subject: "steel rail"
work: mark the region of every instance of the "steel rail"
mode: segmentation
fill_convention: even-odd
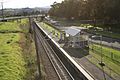
[[[44,46],[42,42],[43,42],[40,37],[38,37],[37,33],[36,36],[40,41],[39,41],[41,45],[46,53],[47,56],[53,67],[53,68],[55,71],[59,79],[60,80],[62,80],[55,66],[53,62],[48,54],[48,52]],[[36,34],[36,31],[35,32]]]
[[[90,74],[90,73],[86,72],[86,70],[75,62],[67,53],[67,52],[63,50],[38,24],[38,23],[35,22],[36,25],[39,28],[40,31],[42,31],[45,35],[47,35],[48,39],[52,40],[50,42],[53,42],[53,44],[55,44],[53,45],[54,47],[56,46],[57,48],[59,48],[60,52],[63,52],[63,55],[65,55],[65,57],[67,57],[69,60],[73,64],[72,66],[75,66],[76,68],[74,68],[82,73],[80,74],[81,76],[79,76],[79,74],[77,76],[79,76],[78,78],[77,78],[74,76],[74,78],[76,78],[78,80],[79,77],[79,78],[84,80],[84,79],[88,79],[88,80],[95,80],[95,78],[93,77],[93,75]],[[74,70],[74,69],[71,69]],[[56,45],[54,46],[54,45]],[[54,50],[54,48],[53,49]],[[81,74],[83,74],[81,75]],[[79,72],[78,72],[79,73]],[[74,74],[73,74],[74,75]],[[83,76],[82,76],[83,75]],[[83,78],[82,78],[83,77]]]
[[[64,68],[64,70],[67,72],[67,75],[69,75],[69,76],[71,80],[74,80],[74,78],[72,76],[59,58],[56,54],[55,52],[44,38],[44,36],[42,34],[39,35],[37,34],[37,38],[39,36],[39,39],[41,39],[41,43],[52,65],[52,64],[60,80],[63,80],[58,70],[57,70],[55,66],[56,63],[54,64],[54,61],[52,60],[52,58],[51,58],[52,55],[50,56],[49,52],[50,53],[50,51],[52,51],[53,54],[54,54],[54,56],[56,56],[57,60],[59,61],[63,68]],[[67,80],[68,80],[67,77],[65,76],[66,74],[63,75],[65,77],[64,79]],[[64,72],[62,72],[62,70],[61,71],[63,74]],[[57,65],[60,68],[59,65]],[[40,37],[42,37],[40,38]],[[49,50],[51,50],[49,51]],[[36,31],[37,32],[37,31]]]

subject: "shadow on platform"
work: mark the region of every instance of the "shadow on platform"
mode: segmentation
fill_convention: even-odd
[[[84,57],[88,55],[89,55],[89,50],[84,51],[83,49],[77,48],[63,48],[71,57],[80,58]]]

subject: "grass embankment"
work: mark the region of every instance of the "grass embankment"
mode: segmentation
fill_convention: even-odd
[[[52,37],[56,37],[60,38],[60,31],[49,25],[43,22],[39,23],[43,29],[47,31],[51,34],[52,34]]]
[[[15,22],[17,21],[5,22],[3,23],[2,21],[0,24],[0,80],[27,80],[25,79],[29,80],[32,80],[31,76],[32,77],[34,76],[32,76],[34,72],[35,71],[32,69],[34,69],[36,68],[30,69],[30,68],[34,66],[30,66],[33,64],[33,65],[35,64],[35,60],[33,60],[34,56],[34,54],[31,54],[32,53],[34,53],[33,47],[35,46],[32,46],[32,48],[29,47],[30,50],[31,48],[31,53],[29,53],[29,51],[27,46],[29,46],[31,46],[26,43],[29,41],[27,37],[26,38],[26,34],[29,32],[25,32],[28,30],[24,30],[20,27],[24,26],[25,27],[27,23],[27,21],[28,20],[24,19],[20,21],[22,22],[21,23]],[[23,44],[28,45],[25,47],[24,49],[22,45]],[[32,70],[33,70],[33,72],[30,75],[30,71]],[[25,52],[25,49],[27,49],[28,51],[28,52]],[[28,76],[29,74],[29,79],[28,78],[27,74]],[[25,43],[22,42],[24,41]],[[34,44],[30,44],[32,45]],[[29,67],[28,65],[29,63]]]
[[[20,38],[19,34],[15,34],[11,33],[12,34],[0,34],[0,63],[1,61],[0,66],[0,79],[3,80],[23,80],[25,73],[26,75],[25,62],[21,53],[22,53],[21,48],[19,46],[18,42]]]
[[[107,74],[111,76],[115,79],[119,79],[120,77],[119,78],[120,74],[119,71],[120,73],[120,67],[119,69],[120,63],[119,64],[120,58],[120,51],[116,50],[106,47],[102,46],[103,61],[105,64],[104,69]],[[99,45],[97,45],[93,44],[95,45],[90,45],[90,49],[93,49],[89,51],[90,55],[94,56],[92,57],[87,57],[87,59],[98,67],[102,69],[100,65],[97,63],[100,63],[101,59],[101,46]]]
[[[90,45],[90,49],[92,49],[92,51],[99,54],[100,56],[102,51],[102,55],[111,59],[112,60],[117,62],[120,63],[120,51],[110,48],[102,46],[102,49],[100,45],[92,44],[94,45]]]
[[[25,25],[27,22],[27,20],[26,19],[22,19],[21,22],[14,21],[6,22],[0,22],[0,33],[23,33],[23,31],[20,27],[21,25]]]

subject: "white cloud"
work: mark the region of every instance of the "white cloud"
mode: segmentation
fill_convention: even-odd
[[[62,0],[4,0],[4,7],[7,8],[15,8],[28,7],[41,7],[48,6],[52,4],[54,3],[52,2],[56,2],[54,1],[59,2],[64,1]],[[1,0],[0,1],[1,3]]]

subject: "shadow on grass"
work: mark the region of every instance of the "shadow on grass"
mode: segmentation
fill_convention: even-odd
[[[88,55],[89,55],[89,50],[84,51],[83,49],[77,48],[63,48],[71,57],[80,58],[84,57]]]

